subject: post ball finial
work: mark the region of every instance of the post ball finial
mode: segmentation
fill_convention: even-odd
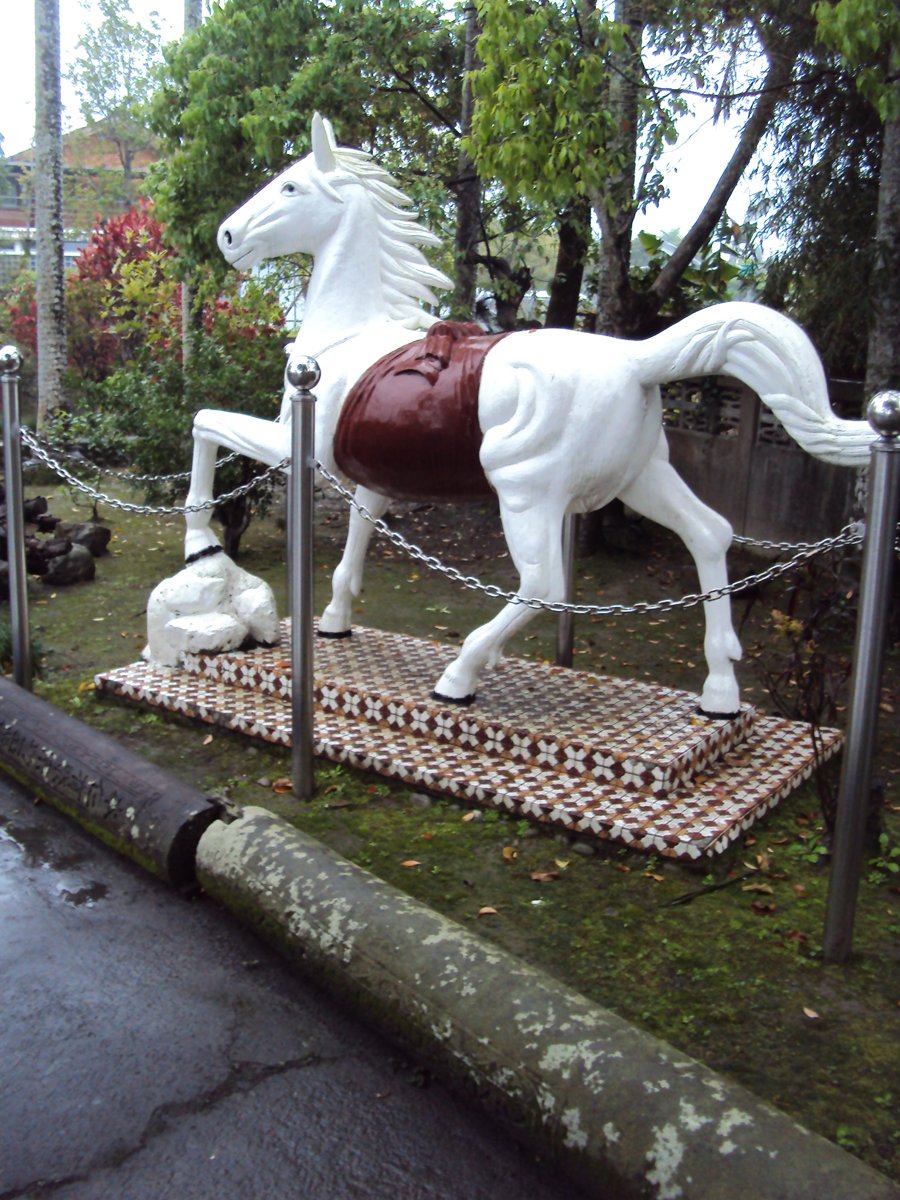
[[[16,373],[20,370],[22,363],[22,357],[16,346],[9,344],[3,346],[0,350],[0,371],[5,374],[12,374]]]
[[[310,357],[300,357],[289,361],[286,371],[287,379],[293,388],[307,391],[315,387],[319,381],[321,372],[316,360]]]
[[[867,411],[867,417],[870,424],[875,431],[884,438],[892,439],[900,436],[900,391],[888,390],[876,394],[869,403]]]

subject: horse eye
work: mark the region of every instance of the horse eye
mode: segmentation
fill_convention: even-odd
[[[299,191],[295,183],[287,182],[281,187],[281,193],[285,195],[297,195]]]

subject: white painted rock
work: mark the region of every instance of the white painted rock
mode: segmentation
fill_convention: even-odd
[[[147,609],[147,644],[143,652],[144,659],[156,666],[172,668],[179,666],[186,654],[223,652],[234,649],[249,638],[258,643],[272,644],[278,640],[278,618],[273,593],[265,582],[240,568],[225,554],[221,552],[198,560],[159,584],[151,594]]]

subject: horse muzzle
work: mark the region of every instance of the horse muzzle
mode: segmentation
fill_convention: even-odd
[[[226,221],[220,226],[217,236],[217,244],[222,254],[230,265],[242,270],[250,269],[262,256],[259,252],[261,248],[252,240],[247,239],[243,230],[230,221]]]

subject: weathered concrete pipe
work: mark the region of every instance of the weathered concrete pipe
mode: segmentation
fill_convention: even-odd
[[[265,810],[249,807],[233,824],[214,823],[198,846],[197,871],[202,886],[385,1032],[415,1049],[451,1081],[460,1084],[532,1145],[554,1156],[592,1195],[610,1200],[823,1200],[827,1197],[852,1197],[856,1200],[896,1200],[900,1193],[889,1180],[712,1071],[370,875]]]
[[[193,881],[195,850],[201,834],[221,812],[221,806],[156,765],[127,750],[111,738],[87,726],[0,675],[0,768],[69,816],[114,849],[156,875],[177,886]]]

